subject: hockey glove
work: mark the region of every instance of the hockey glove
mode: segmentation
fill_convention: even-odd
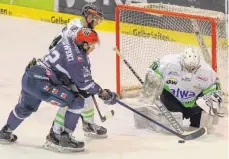
[[[103,100],[105,104],[109,105],[113,105],[116,104],[117,94],[113,92],[112,93],[109,89],[105,89],[101,91],[100,91],[98,95],[100,99],[102,99]],[[103,92],[106,91],[106,93]]]
[[[198,98],[196,102],[198,106],[208,113],[210,115],[214,116],[218,115],[219,110],[222,106],[222,97],[221,92],[217,91],[213,92],[211,92],[203,96]]]

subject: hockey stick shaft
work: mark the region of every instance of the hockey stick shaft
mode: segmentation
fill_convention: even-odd
[[[108,112],[105,116],[102,115],[97,102],[94,95],[92,95],[92,98],[98,113],[101,121],[103,122],[107,120],[109,118],[113,117],[114,113],[114,111],[112,110]]]
[[[182,127],[171,114],[165,106],[160,100],[158,100],[155,102],[159,104],[155,104],[160,110],[165,117],[166,117],[169,122],[175,129],[179,134],[183,134],[184,132],[183,128]],[[114,50],[124,62],[131,71],[143,86],[144,82],[143,81],[140,77],[136,72],[125,58],[123,55],[121,55],[120,51],[116,48],[114,48]]]
[[[120,51],[116,48],[114,48],[114,51],[117,52],[115,53],[119,55],[119,56],[131,71],[142,85],[145,83],[143,81],[138,74],[136,72],[125,58],[123,55],[121,55]]]
[[[184,140],[192,140],[202,136],[206,134],[207,133],[206,128],[201,128],[196,131],[189,133],[191,134],[183,135],[178,133],[169,128],[158,122],[152,119],[138,111],[132,108],[126,104],[118,100],[116,100],[117,103],[130,110],[137,114],[159,126],[173,134],[180,138]]]
[[[177,136],[181,138],[180,134],[179,134],[176,132],[170,129],[158,122],[152,119],[138,111],[132,108],[126,104],[118,100],[116,102],[121,105],[132,111],[137,114],[148,120],[161,127],[172,133]]]
[[[105,121],[105,119],[102,115],[99,108],[96,100],[94,95],[93,94],[92,98],[98,113],[101,120],[101,121]]]
[[[207,49],[207,47],[202,36],[200,32],[200,29],[198,24],[196,20],[192,19],[191,20],[191,21],[193,28],[194,31],[198,42],[203,55],[205,61],[210,65],[211,65],[211,59],[209,53]]]

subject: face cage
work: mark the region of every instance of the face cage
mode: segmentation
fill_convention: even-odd
[[[184,62],[180,62],[180,63],[182,70],[183,71],[187,71],[189,73],[196,73],[197,71],[201,66],[202,65],[196,66],[198,67],[194,66],[196,67],[192,66],[184,66]]]
[[[99,24],[102,24],[104,19],[105,18],[92,14],[91,13],[93,21],[96,21],[98,25]]]

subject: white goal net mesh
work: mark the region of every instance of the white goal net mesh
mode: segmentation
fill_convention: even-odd
[[[224,93],[227,93],[228,83],[227,81],[228,77],[228,54],[227,43],[228,45],[226,26],[226,17],[223,13],[212,11],[193,8],[164,4],[140,4],[132,4],[128,6],[134,6],[141,9],[137,10],[123,7],[119,9],[118,15],[116,11],[116,16],[119,16],[119,20],[117,21],[119,29],[118,32],[119,36],[117,36],[119,43],[117,44],[121,53],[134,69],[141,78],[144,79],[145,71],[152,63],[154,61],[162,57],[167,54],[178,53],[182,52],[185,48],[194,47],[201,50],[192,24],[192,14],[201,17],[196,19],[199,29],[199,32],[203,38],[204,42],[206,45],[211,58],[216,59],[217,69],[218,76],[221,82],[222,88]],[[117,86],[120,90],[121,96],[130,91],[142,88],[138,80],[128,68],[121,60],[120,65],[116,67],[120,77],[120,82]],[[212,35],[212,24],[208,19],[203,17],[208,17],[215,18],[216,24],[216,35]],[[150,13],[144,10],[144,8],[163,11],[160,13]],[[216,38],[216,47],[212,46],[212,39]],[[212,57],[212,50],[216,50],[216,57]],[[184,13],[184,16],[177,16],[176,13]],[[170,11],[171,15],[165,15]]]

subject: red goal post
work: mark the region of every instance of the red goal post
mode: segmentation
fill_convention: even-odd
[[[227,35],[225,26],[226,18],[222,13],[211,11],[193,8],[172,5],[164,4],[153,4],[144,4],[122,5],[118,5],[115,10],[116,32],[116,46],[120,51],[120,52],[132,66],[140,76],[144,80],[144,71],[149,67],[153,60],[155,60],[163,56],[174,52],[177,53],[188,47],[193,46],[201,50],[201,46],[198,45],[198,39],[196,37],[197,32],[195,32],[192,25],[191,20],[195,20],[198,24],[199,28],[198,32],[203,38],[211,58],[211,64],[214,70],[223,74],[222,70],[228,68],[227,55],[228,57],[227,49],[223,48],[227,42]],[[122,63],[120,58],[117,54],[116,59],[116,84],[117,92],[120,96],[124,92],[132,90],[140,87],[139,83],[134,76],[130,72],[126,66]],[[160,52],[157,52],[157,47],[159,48]],[[147,57],[147,59],[142,60],[140,59]],[[227,74],[221,78],[227,77]]]

